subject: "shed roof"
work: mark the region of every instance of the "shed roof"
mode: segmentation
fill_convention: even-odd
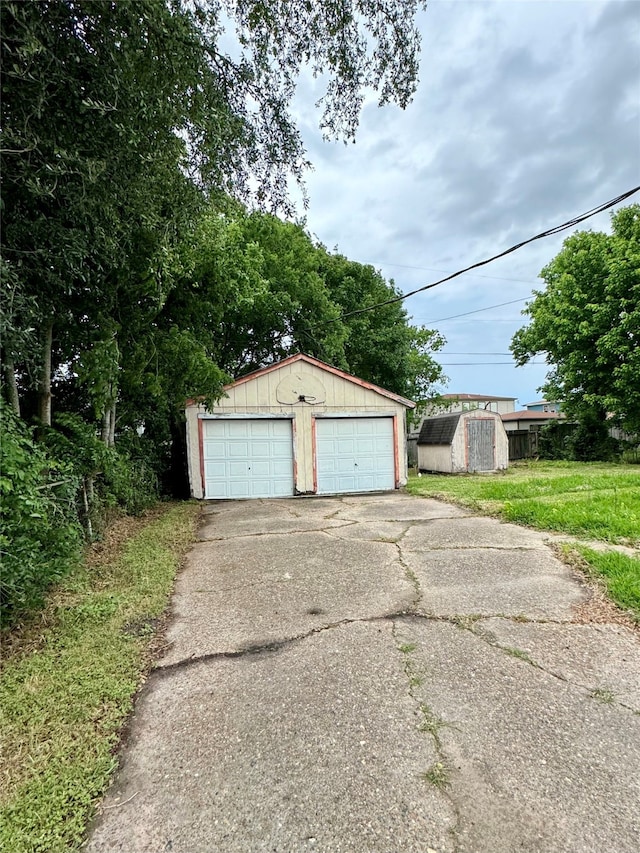
[[[437,445],[450,444],[455,433],[460,418],[467,413],[459,412],[457,413],[428,418],[423,421],[417,442],[418,445],[430,444]]]

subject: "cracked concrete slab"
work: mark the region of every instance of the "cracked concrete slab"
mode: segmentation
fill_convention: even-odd
[[[345,521],[340,525],[326,530],[330,535],[342,539],[356,540],[356,539],[391,543],[396,544],[402,539],[408,528],[408,522],[384,521],[379,521],[372,522],[349,522]]]
[[[226,517],[222,524],[217,516],[207,516],[198,532],[198,539],[203,540],[231,539],[237,536],[255,536],[280,533],[297,533],[315,530],[326,530],[351,526],[352,522],[335,518],[325,518],[319,515],[309,518],[304,518],[287,515],[270,515],[265,514],[254,517],[239,516],[234,518]]]
[[[413,528],[402,541],[403,561],[416,578],[422,591],[418,607],[421,611],[437,615],[471,614],[524,616],[535,619],[572,619],[573,607],[587,599],[588,593],[576,581],[570,569],[555,558],[549,549],[535,549],[511,550],[504,548],[466,548],[459,550],[441,549],[425,553],[410,550],[405,544],[410,537]]]
[[[177,581],[165,652],[137,700],[119,772],[89,841],[89,853],[197,853],[201,851],[401,853],[552,853],[635,852],[640,831],[640,716],[632,711],[637,700],[640,646],[635,634],[613,624],[575,624],[588,618],[588,589],[552,554],[543,534],[469,515],[445,504],[399,494],[205,503],[203,525],[218,538],[196,542]]]
[[[172,608],[173,618],[166,634],[168,648],[160,663],[166,665],[187,658],[275,642],[306,633],[312,628],[351,619],[379,616],[409,608],[415,597],[415,589],[399,561],[396,545],[384,542],[358,541],[357,546],[321,532],[311,531],[297,534],[234,538],[200,544],[192,553],[186,568],[177,579]]]
[[[435,519],[424,525],[416,525],[408,532],[404,545],[407,550],[426,551],[441,548],[478,548],[539,549],[545,547],[546,535],[529,529],[501,522],[495,519],[468,516],[463,518],[457,518],[455,524],[445,519]]]
[[[449,774],[449,793],[460,815],[457,833],[458,851],[508,853],[519,850],[541,853],[592,853],[597,850],[636,853],[640,832],[640,717],[617,705],[600,701],[582,687],[562,680],[490,644],[472,632],[449,624],[409,618],[400,621],[397,635],[413,647],[410,657],[416,674],[415,698],[426,705],[439,723],[438,733],[445,767]]]
[[[468,516],[468,512],[461,508],[439,501],[428,499],[417,499],[404,495],[388,494],[373,496],[352,496],[342,498],[342,507],[336,516],[340,518],[361,521],[418,521],[435,519],[458,518]]]
[[[524,653],[537,665],[576,685],[580,685],[605,701],[619,702],[640,713],[640,646],[637,633],[630,628],[621,625],[601,624],[584,625],[544,623],[522,623],[500,618],[477,621],[474,630],[493,642]]]
[[[86,853],[168,851],[179,853],[268,851],[272,853],[351,851],[424,853],[428,849],[444,853],[455,850],[450,832],[456,818],[447,797],[421,778],[436,756],[433,745],[420,734],[416,705],[408,694],[402,659],[396,648],[391,623],[354,624],[327,631],[277,652],[178,668],[168,675],[153,674],[139,702],[129,737],[129,745],[116,785],[109,791]]]

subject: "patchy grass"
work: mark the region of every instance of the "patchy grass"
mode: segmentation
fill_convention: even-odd
[[[132,699],[148,667],[154,635],[167,604],[179,563],[194,536],[198,506],[194,504],[173,505],[156,514],[116,547],[116,555],[90,562],[67,578],[52,596],[46,611],[16,636],[5,637],[5,660],[0,681],[0,722],[5,747],[0,782],[0,847],[13,853],[53,853],[76,850],[82,842],[86,824],[117,763],[116,754],[121,728],[132,707]]]
[[[485,514],[496,515],[518,524],[616,543],[640,544],[640,471],[637,466],[602,463],[542,462],[530,461],[513,465],[505,472],[493,475],[427,475],[411,477],[406,488],[411,494],[447,500]]]
[[[640,558],[612,551],[600,552],[577,544],[574,548],[588,564],[590,572],[600,578],[605,587],[609,597],[622,607],[630,611],[636,621],[640,622]]]
[[[424,774],[423,778],[430,784],[440,789],[443,789],[449,786],[450,782],[449,776],[450,776],[448,768],[442,762],[437,762]]]
[[[591,697],[597,699],[602,702],[609,704],[613,703],[615,699],[615,694],[611,690],[604,688],[596,688],[591,691]]]

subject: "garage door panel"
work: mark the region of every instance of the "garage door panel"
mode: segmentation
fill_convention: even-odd
[[[214,499],[288,496],[293,494],[293,442],[291,421],[287,419],[266,419],[205,419],[203,425],[203,444],[205,479],[205,497]]]
[[[351,417],[347,418],[316,418],[316,464],[318,493],[326,494],[348,492],[387,490],[395,488],[395,453],[393,417]]]

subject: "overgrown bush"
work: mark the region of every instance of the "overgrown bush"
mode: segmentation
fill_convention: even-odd
[[[557,421],[547,424],[541,429],[538,450],[539,458],[554,460],[587,461],[615,461],[621,458],[622,450],[620,441],[610,436],[607,422],[586,416],[577,423],[570,423]]]
[[[61,413],[55,418],[54,427],[39,427],[37,440],[32,429],[0,401],[1,430],[0,481],[1,518],[0,543],[0,615],[5,626],[14,622],[27,612],[41,606],[47,589],[67,572],[80,557],[82,544],[98,535],[104,526],[109,509],[117,508],[126,513],[138,514],[158,500],[158,477],[153,467],[154,457],[148,442],[137,436],[125,438],[120,449],[107,447],[97,436],[95,427],[76,415]]]
[[[0,401],[0,516],[2,523],[0,531],[0,616],[4,625],[42,604],[44,594],[50,584],[68,572],[80,555],[82,534],[76,507],[79,477],[70,464],[54,459],[45,447],[35,441],[32,432]]]

